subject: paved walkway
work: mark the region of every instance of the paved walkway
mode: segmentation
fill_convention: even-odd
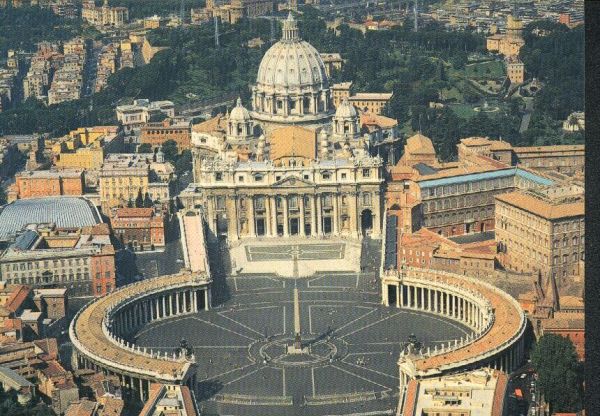
[[[361,246],[360,241],[334,239],[330,240],[310,239],[292,239],[272,238],[259,241],[254,240],[243,242],[231,249],[232,270],[237,274],[252,274],[256,273],[271,274],[289,278],[294,277],[294,259],[297,258],[298,277],[308,277],[320,272],[360,272]]]

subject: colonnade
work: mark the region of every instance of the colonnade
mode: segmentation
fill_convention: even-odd
[[[187,350],[166,350],[141,347],[130,341],[133,334],[149,322],[166,318],[195,313],[209,309],[211,304],[210,277],[205,274],[180,273],[173,275],[168,275],[142,281],[120,288],[104,297],[98,298],[77,312],[69,327],[69,335],[73,344],[72,364],[74,368],[83,368],[118,377],[122,386],[126,387],[132,398],[137,397],[142,401],[147,401],[150,383],[175,384],[186,384],[193,390],[196,385],[196,357]]]
[[[141,402],[145,402],[149,397],[149,385],[155,381],[147,378],[143,378],[135,374],[129,374],[121,372],[116,372],[102,366],[80,354],[74,349],[72,357],[72,364],[74,368],[92,370],[98,373],[102,373],[109,376],[116,376],[119,380],[121,386],[133,392]],[[183,384],[189,387],[193,392],[197,382],[197,376],[195,371],[191,371],[189,377],[184,380]]]
[[[387,284],[387,295],[385,299],[386,306],[390,306],[390,291],[396,292],[392,299],[395,306],[399,308],[418,310],[442,315],[465,324],[478,333],[486,328],[492,318],[491,310],[484,299],[468,292],[460,293],[450,286],[446,288],[438,288],[432,285],[418,284],[403,281],[396,284]]]
[[[285,117],[292,116],[327,116],[331,106],[329,90],[323,90],[319,92],[306,92],[291,96],[289,95],[280,95],[273,93],[271,94],[254,90],[252,101],[253,110],[260,114],[256,118],[260,119],[260,115],[269,116],[281,116]],[[278,102],[282,104],[280,108]]]
[[[166,318],[183,314],[193,313],[203,310],[208,310],[210,303],[210,293],[208,288],[192,289],[168,291],[144,298],[123,306],[113,313],[111,323],[114,335],[122,336],[154,320]]]
[[[373,237],[377,238],[381,232],[379,212],[380,208],[379,194],[372,191],[369,206],[359,204],[359,192],[323,192],[312,194],[294,193],[282,194],[238,195],[228,198],[226,204],[227,232],[229,240],[236,240],[243,237],[271,237],[284,236],[317,237],[327,235],[344,235],[357,239],[362,232],[362,215],[368,215]],[[208,216],[213,219],[211,225],[216,234],[218,226],[217,211],[214,201],[208,201]],[[296,199],[292,206],[292,198]],[[282,202],[277,204],[278,199]]]

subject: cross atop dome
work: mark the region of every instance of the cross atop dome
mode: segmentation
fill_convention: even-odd
[[[298,27],[296,21],[293,16],[292,12],[290,11],[287,18],[283,23],[283,35],[282,40],[285,41],[296,42],[300,40]]]

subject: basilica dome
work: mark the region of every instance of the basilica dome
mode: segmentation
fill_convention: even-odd
[[[291,13],[283,23],[283,34],[282,39],[271,47],[264,56],[259,67],[256,84],[253,88],[253,110],[252,117],[261,121],[283,124],[312,123],[332,117],[332,106],[331,93],[324,63],[316,49],[307,42],[300,39],[297,23]]]
[[[267,51],[260,64],[257,79],[257,85],[262,85],[283,92],[289,91],[291,92],[313,87],[317,90],[329,86],[324,64],[317,50],[307,42],[296,39],[284,40],[274,45]]]

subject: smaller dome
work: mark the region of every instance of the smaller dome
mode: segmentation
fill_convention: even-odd
[[[357,117],[357,112],[355,108],[352,104],[350,104],[347,97],[344,97],[343,101],[342,102],[338,107],[336,111],[335,117],[338,118],[353,118]]]
[[[238,98],[236,105],[232,110],[229,116],[229,121],[243,122],[250,121],[251,117],[249,112],[242,104],[241,98]]]

